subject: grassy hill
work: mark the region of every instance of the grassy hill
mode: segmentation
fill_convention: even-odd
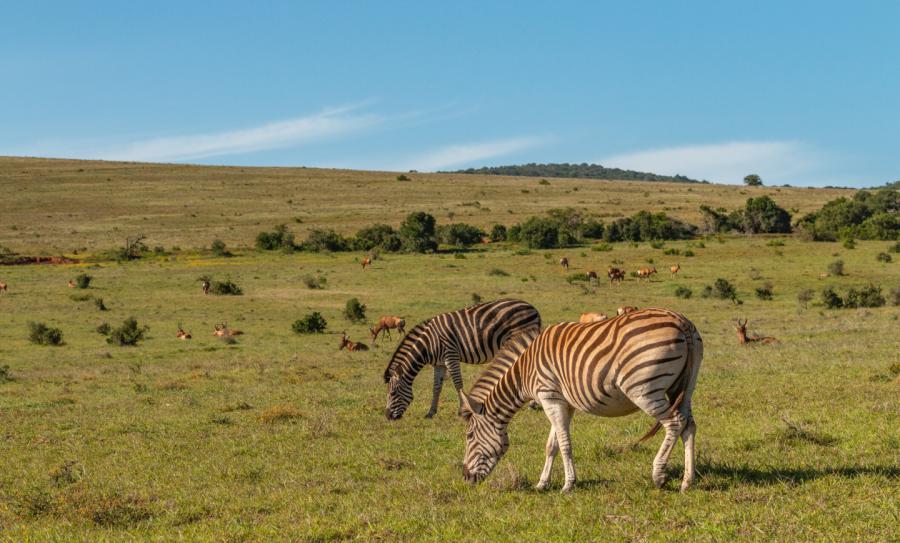
[[[536,178],[459,174],[407,174],[411,181],[397,181],[397,173],[299,168],[253,168],[131,163],[0,157],[0,244],[17,251],[55,254],[85,248],[91,252],[122,244],[126,236],[144,233],[151,245],[201,247],[218,238],[233,246],[250,246],[257,232],[286,222],[301,240],[308,229],[325,226],[347,234],[378,221],[396,226],[408,213],[421,210],[433,214],[439,222],[460,221],[486,227],[494,223],[510,224],[557,207],[575,207],[608,220],[632,214],[641,210],[663,211],[687,222],[698,223],[700,204],[731,209],[742,206],[747,197],[769,194],[784,208],[804,213],[817,209],[828,200],[853,192],[839,189],[755,188],[721,185],[556,179],[543,186]]]

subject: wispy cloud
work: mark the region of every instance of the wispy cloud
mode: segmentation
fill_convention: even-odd
[[[385,118],[374,114],[353,113],[361,106],[347,106],[328,109],[312,115],[284,120],[241,129],[212,133],[155,138],[83,152],[89,158],[132,161],[180,161],[282,148],[358,132],[382,123]]]
[[[396,169],[413,169],[425,171],[433,171],[452,167],[456,167],[511,154],[542,145],[550,141],[548,137],[520,137],[497,140],[449,145],[441,147],[409,160]]]
[[[739,183],[748,173],[757,173],[767,181],[792,183],[813,173],[823,165],[822,155],[804,143],[788,141],[758,142],[730,142],[715,144],[680,146],[654,149],[611,156],[597,161],[605,166],[644,171],[668,175],[680,174],[695,178],[728,183]]]

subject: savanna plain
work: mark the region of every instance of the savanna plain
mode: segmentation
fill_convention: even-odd
[[[722,236],[660,244],[615,243],[533,251],[505,242],[425,255],[383,254],[365,271],[360,264],[365,253],[262,252],[252,248],[255,234],[283,222],[301,241],[310,228],[333,228],[347,235],[378,221],[396,226],[411,211],[428,211],[441,223],[511,224],[553,208],[573,207],[606,220],[647,208],[698,224],[698,205],[739,208],[748,197],[765,194],[801,216],[849,190],[549,179],[411,173],[409,181],[397,181],[396,173],[301,169],[228,168],[0,158],[0,245],[23,255],[66,255],[74,264],[0,266],[0,280],[10,285],[0,296],[0,396],[0,538],[12,541],[208,540],[213,541],[507,541],[527,539],[541,541],[897,541],[900,517],[900,406],[898,307],[825,309],[817,295],[825,287],[900,286],[900,263],[875,260],[892,242],[857,241],[855,247],[783,236]],[[493,474],[477,487],[462,481],[463,424],[456,415],[457,399],[448,381],[436,417],[425,420],[432,388],[429,368],[416,380],[414,401],[401,421],[387,421],[382,373],[399,338],[396,333],[367,352],[337,351],[341,333],[369,344],[368,327],[381,315],[404,316],[409,326],[442,312],[472,304],[475,294],[482,299],[519,298],[536,305],[545,324],[574,319],[587,310],[614,313],[617,306],[669,307],[692,319],[704,338],[705,355],[693,403],[697,423],[698,481],[684,494],[673,481],[658,491],[650,480],[650,466],[661,436],[634,446],[653,421],[640,413],[615,420],[576,414],[572,431],[579,482],[574,493],[562,495],[559,464],[549,492],[532,490],[543,464],[548,421],[542,412],[525,409],[510,424],[511,447]],[[117,327],[129,316],[150,329],[137,347],[115,347],[95,330],[104,322]],[[123,264],[97,256],[139,233],[163,251]],[[614,263],[630,271],[653,264],[661,272],[649,280],[609,285],[603,272]],[[42,346],[29,343],[29,321],[62,329],[64,345]],[[780,339],[775,345],[738,345],[735,318],[748,319],[750,331]],[[241,286],[241,296],[203,295],[198,278],[205,275]],[[294,334],[291,323],[316,310],[328,321],[323,334]],[[732,282],[742,303],[700,296],[718,277]],[[367,323],[350,322],[341,314],[350,297],[366,305]],[[223,321],[245,333],[228,343],[212,335],[214,325]],[[214,256],[208,248],[214,239],[223,239],[234,256]],[[66,284],[80,274],[93,276],[88,289],[71,289]],[[668,469],[677,479],[684,458],[679,444]],[[598,271],[600,283],[570,280],[590,270]],[[835,259],[844,261],[844,275],[824,274]],[[468,365],[462,369],[468,386],[482,368]],[[764,301],[753,293],[768,282],[774,296]],[[796,298],[806,288],[818,293],[807,305]],[[189,342],[175,339],[179,325],[194,336]],[[321,288],[307,288],[307,277],[324,278]],[[679,285],[694,291],[688,299],[674,295]],[[676,262],[682,267],[675,279],[667,271]],[[564,255],[571,263],[567,272],[558,265]]]

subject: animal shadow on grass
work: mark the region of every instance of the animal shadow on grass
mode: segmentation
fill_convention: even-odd
[[[797,485],[825,477],[834,476],[851,479],[862,476],[874,476],[897,480],[900,476],[900,466],[856,466],[809,468],[771,467],[756,468],[744,465],[733,465],[711,462],[705,462],[697,465],[698,488],[705,490],[726,490],[736,486],[765,486],[779,484]]]

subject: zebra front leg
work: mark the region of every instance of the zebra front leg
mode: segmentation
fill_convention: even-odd
[[[576,479],[569,428],[574,411],[565,399],[558,398],[551,393],[539,394],[540,402],[552,426],[551,432],[555,434],[555,438],[558,448],[562,455],[565,478],[565,482],[561,492],[566,493],[574,489]]]
[[[425,416],[425,418],[432,418],[437,413],[439,400],[440,395],[446,370],[446,367],[442,365],[434,365],[434,377],[433,394],[431,406],[428,412]]]
[[[450,375],[459,398],[459,405],[457,414],[461,416],[463,404],[462,402],[463,386],[463,381],[462,379],[459,360],[455,358],[445,359],[445,364],[450,373]]]
[[[545,490],[549,485],[554,460],[559,450],[558,442],[554,428],[551,426],[545,450],[546,456],[545,464],[541,474],[539,482],[535,486],[535,490]]]

